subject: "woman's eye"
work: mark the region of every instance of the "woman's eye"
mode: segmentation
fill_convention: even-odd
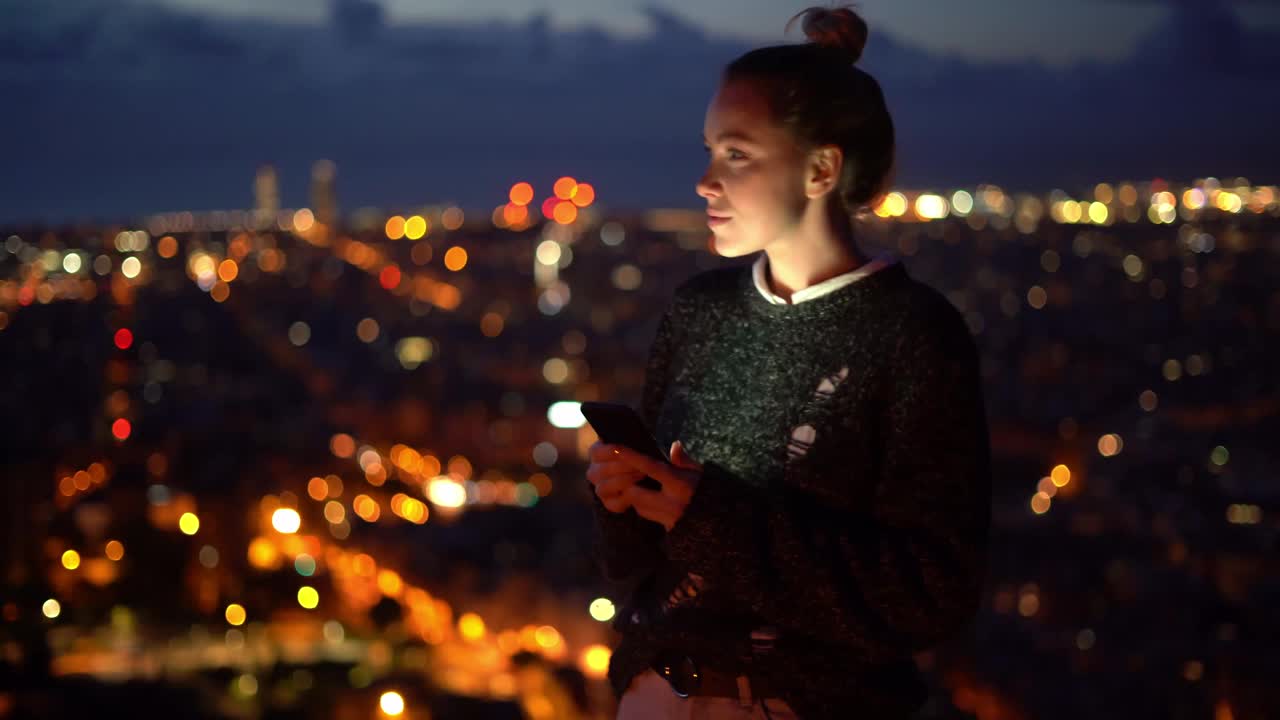
[[[747,159],[745,155],[739,151],[730,149],[728,152],[731,160]],[[711,154],[711,149],[704,145],[704,150],[707,154]]]

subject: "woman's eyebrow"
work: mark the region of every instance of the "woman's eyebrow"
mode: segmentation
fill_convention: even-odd
[[[754,144],[755,142],[753,139],[743,133],[731,131],[726,131],[717,136],[716,141],[718,142],[731,141],[736,141]],[[706,143],[706,136],[703,134],[703,142]]]

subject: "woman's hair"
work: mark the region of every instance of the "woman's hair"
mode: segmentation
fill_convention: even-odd
[[[826,144],[836,145],[843,151],[843,165],[835,195],[844,214],[849,217],[871,206],[887,190],[892,178],[895,154],[894,129],[878,81],[854,64],[860,59],[869,33],[865,21],[849,7],[810,7],[793,16],[785,26],[788,31],[795,20],[802,17],[802,28],[809,42],[765,47],[751,50],[727,65],[722,74],[722,83],[746,79],[763,93],[776,123],[788,130],[805,151]]]

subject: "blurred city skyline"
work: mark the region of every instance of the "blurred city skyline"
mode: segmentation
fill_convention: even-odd
[[[646,360],[672,297],[694,274],[752,263],[717,255],[694,184],[705,169],[702,118],[723,64],[756,45],[800,40],[781,26],[808,2],[591,3],[470,0],[0,0],[0,418],[0,717],[183,717],[606,720],[617,708],[607,675],[631,588],[604,578],[585,461],[597,436],[579,412],[582,401],[611,400],[636,406],[655,386]],[[1280,314],[1280,100],[1271,90],[1280,60],[1280,0],[1093,0],[1074,4],[865,0],[871,34],[862,65],[881,82],[898,132],[896,183],[856,227],[867,256],[888,252],[959,311],[977,346],[992,449],[992,531],[982,598],[971,627],[911,656],[929,686],[920,720],[1053,720],[1082,717],[1257,718],[1278,707],[1280,496],[1274,439],[1280,428]],[[658,575],[633,578],[665,597]],[[714,335],[687,340],[718,353]]]
[[[606,720],[617,706],[605,679],[628,586],[600,576],[585,464],[595,433],[580,414],[581,401],[609,399],[635,406],[645,392],[646,357],[666,302],[696,272],[751,263],[715,254],[701,211],[655,210],[631,217],[596,209],[593,184],[563,177],[553,192],[516,183],[492,215],[443,206],[411,217],[355,212],[337,220],[333,168],[319,162],[307,209],[278,209],[274,173],[257,174],[258,212],[168,213],[141,225],[11,228],[0,234],[0,478],[0,707],[13,717],[123,717],[320,718]],[[959,310],[979,349],[992,449],[992,534],[982,603],[971,627],[913,657],[930,690],[919,720],[1054,720],[1085,717],[1258,718],[1280,704],[1275,683],[1280,513],[1274,442],[1280,427],[1280,388],[1273,368],[1280,332],[1280,187],[1223,179],[1095,186],[1081,196],[1008,194],[990,186],[946,194],[892,192],[858,232],[868,253],[890,252]]]
[[[311,166],[321,158],[336,162],[345,209],[367,206],[406,210],[433,202],[492,208],[516,180],[543,186],[563,175],[593,178],[606,208],[697,207],[703,203],[692,189],[705,161],[699,137],[705,108],[723,63],[769,39],[798,42],[799,30],[784,38],[781,26],[804,3],[770,8],[750,2],[731,18],[720,4],[586,9],[558,2],[541,12],[517,2],[502,14],[485,2],[466,14],[447,2],[432,16],[410,0],[275,3],[273,12],[247,16],[248,3],[225,5],[217,14],[197,0],[79,0],[69,3],[0,0],[0,92],[12,100],[0,149],[9,161],[0,178],[0,222],[128,221],[154,212],[249,208],[255,169],[269,163],[279,171],[282,206],[304,206]],[[958,36],[977,18],[1003,43],[1007,39],[1012,59],[996,60],[972,43],[931,44],[903,28],[934,26],[922,3],[862,3],[872,31],[862,65],[882,83],[898,130],[899,187],[958,187],[990,182],[1012,190],[1086,189],[1099,181],[1241,176],[1258,183],[1275,182],[1280,148],[1265,141],[1280,110],[1275,94],[1263,92],[1280,57],[1274,3],[1093,2],[1073,8],[1071,22],[1058,23],[1042,3],[998,14],[993,3],[980,3],[941,24]],[[1031,34],[1045,53],[1077,44],[1080,18],[1102,29],[1092,58],[1065,65],[1022,59]],[[486,13],[509,21],[483,24],[471,18]],[[997,46],[988,35],[976,35],[979,46]]]

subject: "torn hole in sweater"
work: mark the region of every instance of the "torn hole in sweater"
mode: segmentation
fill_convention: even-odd
[[[793,429],[787,448],[789,459],[797,459],[807,454],[816,437],[816,430],[812,425],[804,424]]]
[[[705,585],[705,579],[700,575],[695,573],[689,572],[669,595],[666,602],[667,607],[672,607],[683,603],[698,595],[703,589]]]
[[[827,400],[835,391],[836,387],[848,377],[849,369],[846,365],[839,370],[827,375],[822,378],[814,392],[814,398],[820,400]]]
[[[816,429],[812,424],[806,423],[793,428],[788,443],[787,449],[788,459],[793,461],[806,455],[813,444],[817,433]],[[849,366],[842,366],[838,371],[824,375],[819,382],[812,395],[811,401],[814,409],[823,406],[834,394],[837,388],[849,375]]]

